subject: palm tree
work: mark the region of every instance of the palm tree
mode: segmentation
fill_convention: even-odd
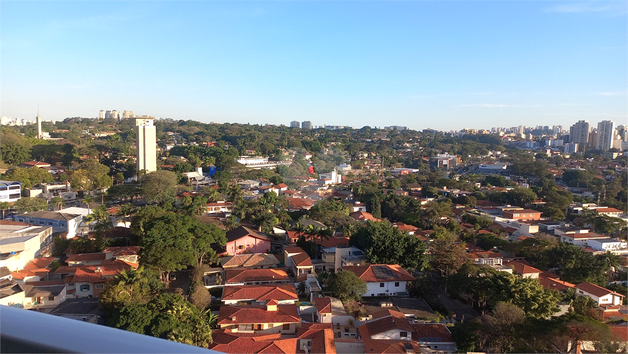
[[[135,287],[140,284],[146,280],[143,276],[143,267],[139,267],[137,270],[132,268],[127,270],[124,270],[116,275],[115,279],[119,281],[119,284],[123,285],[129,295],[130,299],[134,298],[133,297],[134,286]]]
[[[57,205],[57,210],[60,210],[63,205],[65,205],[63,198],[62,198],[58,196],[54,196],[50,201],[50,203]]]
[[[4,219],[4,215],[6,210],[8,210],[9,206],[9,203],[7,202],[0,202],[0,209],[2,212],[2,219]]]
[[[87,205],[88,209],[88,214],[90,210],[90,203],[94,202],[94,200],[90,195],[86,195],[82,200],[83,203]]]

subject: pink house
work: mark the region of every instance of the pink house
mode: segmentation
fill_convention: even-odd
[[[226,233],[227,240],[225,253],[230,256],[246,253],[267,253],[271,248],[271,239],[265,235],[250,228],[241,226]]]

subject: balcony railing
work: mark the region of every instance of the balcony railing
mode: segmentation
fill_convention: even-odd
[[[12,307],[0,306],[0,353],[7,353],[192,353],[221,354],[219,352],[117,329],[89,323]]]

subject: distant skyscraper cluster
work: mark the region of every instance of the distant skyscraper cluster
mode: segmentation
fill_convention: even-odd
[[[312,125],[311,121],[304,121],[301,123],[298,121],[293,121],[290,123],[290,127],[293,128],[297,128],[301,127],[303,129],[312,129]]]
[[[99,119],[116,119],[120,120],[125,119],[130,119],[135,118],[135,115],[133,111],[128,111],[126,110],[122,112],[120,112],[116,110],[100,110],[99,115]]]
[[[628,141],[626,135],[626,126],[622,125],[615,127],[614,122],[607,120],[600,121],[597,125],[597,128],[593,128],[588,121],[580,120],[570,127],[569,135],[569,139],[571,146],[571,150],[580,151],[584,151],[588,148],[605,151],[612,149],[624,150],[628,145]]]

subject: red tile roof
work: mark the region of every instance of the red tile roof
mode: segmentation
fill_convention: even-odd
[[[264,353],[277,354],[292,354],[297,352],[297,338],[280,339],[280,333],[274,334],[254,335],[238,333],[234,333],[218,330],[212,331],[213,343],[209,348],[216,351],[225,353],[242,354]]]
[[[347,237],[332,237],[328,238],[325,238],[321,240],[320,241],[322,247],[336,247],[344,245],[349,245],[349,238]]]
[[[24,267],[24,270],[34,270],[38,269],[47,268],[53,261],[57,259],[56,257],[40,257],[32,260]]]
[[[386,309],[372,314],[374,320],[369,321],[365,325],[370,335],[382,333],[395,329],[405,330],[412,333],[413,329],[409,322],[403,313],[394,310]]]
[[[332,313],[332,299],[329,297],[317,297],[315,298],[314,299],[315,305],[318,313]]]
[[[560,280],[556,278],[546,277],[541,276],[540,278],[539,276],[539,281],[542,286],[547,289],[553,289],[559,291],[565,290],[570,288],[574,288],[575,286],[574,284],[564,281]]]
[[[622,297],[625,297],[625,295],[617,293],[613,291],[591,283],[587,282],[584,282],[577,285],[576,284],[576,288],[593,295],[598,297],[602,297],[611,294]]]
[[[261,281],[272,281],[289,280],[287,273],[284,269],[274,268],[268,269],[230,269],[225,271],[226,275],[225,277],[227,283],[237,283]]]
[[[297,267],[311,267],[312,265],[311,259],[307,253],[306,254],[305,252],[294,255],[291,257],[294,263]]]
[[[410,273],[398,265],[374,264],[370,265],[362,266],[346,266],[342,267],[343,270],[350,271],[366,282],[379,282],[402,281],[411,281],[416,279]]]
[[[358,211],[350,214],[350,216],[356,220],[361,221],[381,221],[381,220],[376,218],[371,214],[367,212],[362,211]]]
[[[413,324],[411,325],[413,329],[412,339],[417,341],[430,342],[454,342],[451,333],[447,327],[443,324],[431,324],[424,323],[420,324]]]
[[[531,266],[520,261],[513,261],[509,262],[504,264],[504,265],[511,268],[516,272],[523,275],[528,274],[541,273],[541,270],[538,269]]]
[[[291,284],[282,284],[280,285],[254,285],[232,286],[226,286],[223,290],[222,300],[252,300],[260,302],[262,301],[277,300],[298,300],[295,287]]]
[[[271,323],[275,324],[284,323],[301,323],[296,305],[277,305],[277,311],[267,311],[266,306],[258,306],[250,305],[248,306],[221,306],[217,324],[222,325],[253,324],[262,324]]]
[[[310,339],[312,342],[310,353],[332,354],[336,353],[334,334],[331,323],[308,323],[302,325],[297,334],[297,339]]]
[[[67,263],[76,262],[80,262],[104,260],[108,257],[106,253],[86,253],[84,254],[74,254],[69,256],[66,261]]]

